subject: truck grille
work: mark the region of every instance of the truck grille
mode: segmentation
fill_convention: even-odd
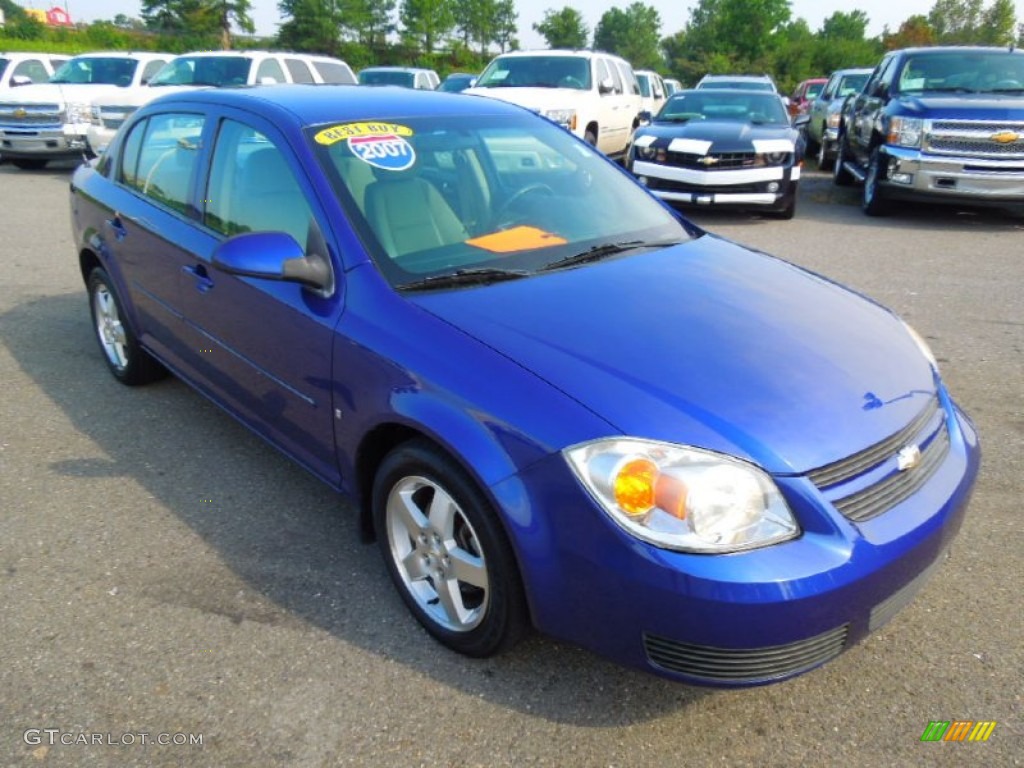
[[[943,120],[931,122],[926,134],[925,149],[931,153],[941,155],[951,155],[1001,159],[1017,159],[1024,160],[1024,121],[997,121]],[[993,137],[1002,137],[1002,142]]]
[[[0,105],[0,122],[12,127],[58,124],[62,123],[62,110],[58,104],[30,104],[6,103]]]
[[[863,522],[879,516],[917,492],[933,475],[947,455],[950,447],[950,441],[943,411],[936,398],[932,397],[918,415],[905,427],[893,435],[852,456],[810,472],[808,478],[827,495],[839,512],[854,522]],[[828,490],[863,473],[887,467],[891,469],[878,481],[864,488],[838,497],[828,494]],[[913,466],[903,470],[898,467],[898,454],[908,446],[915,446],[919,452]]]
[[[106,106],[100,108],[100,118],[103,126],[108,129],[115,130],[119,128],[125,121],[137,108],[133,106]]]

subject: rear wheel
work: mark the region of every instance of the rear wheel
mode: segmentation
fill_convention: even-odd
[[[376,532],[389,573],[410,611],[433,637],[451,649],[470,656],[483,657],[501,652],[516,642],[527,627],[527,612],[515,558],[493,507],[471,479],[454,461],[427,442],[416,440],[400,446],[385,458],[376,476],[373,491],[373,509]]]
[[[817,158],[817,163],[819,170],[826,171],[831,170],[832,159],[829,154],[829,149],[827,140],[824,138],[818,147]]]
[[[597,142],[597,135],[594,129],[588,128],[585,132],[584,139],[586,143],[592,146],[596,146]]]
[[[846,138],[845,134],[840,134],[836,143],[836,155],[833,168],[833,181],[836,186],[851,186],[854,181],[853,175],[845,168],[845,164],[848,154],[846,148]]]
[[[874,216],[885,215],[889,210],[888,202],[885,197],[885,191],[880,184],[883,172],[882,167],[882,157],[880,151],[877,147],[872,151],[862,191],[862,209],[867,215]]]
[[[116,379],[126,385],[141,385],[166,376],[166,370],[141,347],[133,331],[125,321],[122,305],[108,274],[101,267],[95,267],[90,274],[87,283],[91,314],[96,337],[109,369]]]

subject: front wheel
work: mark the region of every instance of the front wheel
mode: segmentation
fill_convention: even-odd
[[[125,385],[138,385],[148,383],[166,375],[166,370],[143,349],[126,320],[121,302],[110,278],[104,269],[97,267],[90,272],[87,283],[91,314],[96,337],[109,369],[116,379]]]
[[[21,170],[38,170],[42,169],[46,166],[48,161],[46,159],[32,158],[11,158],[10,161],[15,167]]]
[[[888,204],[885,198],[885,192],[880,184],[882,173],[882,156],[880,151],[877,147],[872,151],[862,191],[862,209],[868,216],[880,216],[888,213]]]
[[[825,171],[831,170],[832,159],[830,155],[828,140],[823,138],[822,142],[818,145],[817,160],[818,170]]]
[[[845,167],[845,163],[847,159],[846,138],[844,134],[840,134],[836,143],[836,155],[833,168],[833,181],[836,186],[851,186],[854,181],[854,177]]]
[[[399,447],[386,457],[375,478],[373,493],[373,516],[378,539],[390,575],[410,611],[433,637],[452,650],[474,657],[489,657],[514,645],[528,625],[526,605],[515,559],[494,509],[477,486],[455,462],[426,441],[415,440]]]

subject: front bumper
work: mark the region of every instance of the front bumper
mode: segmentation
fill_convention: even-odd
[[[87,142],[92,153],[98,155],[105,151],[116,134],[118,129],[113,129],[107,128],[101,125],[90,124],[86,133]]]
[[[773,166],[732,170],[698,170],[636,160],[631,170],[654,195],[669,202],[699,205],[721,205],[783,207],[795,191],[795,186],[800,177],[800,166]]]
[[[24,158],[56,159],[70,157],[79,157],[89,149],[86,135],[89,125],[84,123],[51,126],[15,127],[7,125],[0,125],[0,154],[10,157]]]
[[[540,630],[638,668],[685,682],[722,686],[763,684],[800,674],[833,658],[883,624],[909,602],[942,560],[961,525],[979,465],[980,453],[973,425],[953,406],[946,404],[951,449],[924,486],[877,518],[856,524],[841,515],[805,477],[775,478],[804,529],[799,539],[760,549],[727,555],[695,555],[658,549],[631,537],[612,522],[583,491],[559,454],[492,488],[505,514],[518,554],[535,624]]]
[[[880,183],[891,197],[946,199],[952,202],[963,201],[985,204],[1024,203],[1024,160],[1002,160],[952,156],[931,155],[916,149],[885,145],[882,149],[886,162],[884,178]]]

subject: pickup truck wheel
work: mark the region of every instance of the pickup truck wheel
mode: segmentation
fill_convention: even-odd
[[[862,209],[869,216],[880,216],[888,212],[888,206],[884,192],[879,183],[882,172],[882,156],[877,146],[872,152],[869,163],[863,188],[862,201]]]
[[[586,143],[592,146],[596,146],[597,140],[597,136],[592,130],[588,129],[585,133],[584,139]]]
[[[23,170],[39,170],[45,167],[48,161],[46,159],[32,158],[11,158],[10,161],[16,168]]]
[[[833,169],[833,181],[836,186],[850,186],[854,183],[854,178],[844,166],[847,154],[846,149],[846,137],[842,133],[837,140],[836,153]]]
[[[827,140],[823,139],[819,145],[816,159],[819,170],[824,171],[831,170],[832,159],[829,155],[829,150]]]

